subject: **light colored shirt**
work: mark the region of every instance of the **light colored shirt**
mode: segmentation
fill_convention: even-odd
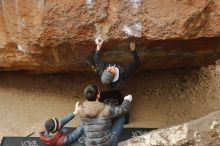
[[[116,67],[115,66],[116,72],[116,73],[112,82],[114,82],[118,81],[119,77],[119,69]]]

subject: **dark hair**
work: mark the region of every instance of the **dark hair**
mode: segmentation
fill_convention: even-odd
[[[88,85],[84,90],[84,95],[88,101],[95,101],[99,92],[98,87],[96,85],[92,84]]]
[[[45,125],[44,125],[46,130],[49,132],[53,133],[57,131],[58,131],[59,123],[57,119],[58,118],[52,118],[48,119],[45,123]]]

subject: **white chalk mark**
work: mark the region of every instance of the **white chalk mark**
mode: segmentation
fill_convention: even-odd
[[[141,0],[129,0],[132,4],[132,5],[134,8],[138,8],[140,5],[141,4]]]
[[[45,1],[43,0],[39,0],[35,2],[37,2],[38,9],[43,9]]]
[[[18,50],[23,52],[24,54],[26,52],[26,48],[22,45],[21,44],[17,44],[17,46]]]
[[[19,45],[17,45],[18,50],[23,51],[23,48]]]
[[[107,35],[109,31],[111,26],[108,24],[101,24],[97,23],[95,24],[96,32],[95,38],[101,38],[105,40],[107,40],[108,36]]]
[[[4,6],[4,0],[1,0],[1,1]]]
[[[19,9],[18,0],[15,1],[15,5],[16,9],[15,7],[16,11],[16,15],[18,19],[17,18],[18,30],[19,32],[23,30],[22,29],[26,26],[24,18],[21,16],[19,11],[21,11]]]
[[[210,125],[210,129],[212,129],[212,130],[216,128],[216,126],[218,126],[220,122],[220,118],[215,119],[217,118],[215,116],[214,118],[214,122],[213,120],[211,127]]]
[[[188,132],[188,126],[189,125],[185,124],[180,126],[176,126],[166,129],[164,129],[163,132],[159,132],[159,131],[152,133],[148,134],[145,136],[144,136],[146,145],[147,144],[154,145],[177,145],[177,143],[178,143],[185,140]]]
[[[176,144],[180,141],[186,139],[186,137],[188,130],[188,126],[189,125],[185,124],[182,126],[178,126],[171,128],[168,137],[169,135],[170,143],[171,145],[175,145]]]
[[[126,33],[128,36],[132,36],[133,34],[133,33],[130,27],[126,25],[124,25],[122,29],[122,31]]]
[[[0,43],[0,49],[3,49],[5,46],[4,45]]]
[[[201,136],[198,132],[199,131],[195,131],[194,134],[195,141],[198,143],[200,142],[202,137]]]
[[[88,8],[92,8],[93,4],[93,0],[86,0],[86,5],[87,3]]]
[[[152,145],[160,145],[167,144],[167,142],[165,138],[159,134],[157,133],[152,133],[154,134],[150,134],[145,137],[145,142]]]
[[[214,120],[211,126],[210,125],[210,129],[214,129],[214,128],[217,124],[218,123]]]
[[[95,38],[102,38],[101,32],[101,28],[100,24],[96,24],[98,23],[94,24],[96,29],[96,33]]]
[[[26,26],[25,21],[23,17],[19,17],[19,21],[18,25],[19,23],[19,28],[20,30],[24,28]]]
[[[140,21],[129,25],[123,25],[122,30],[127,36],[141,37],[142,31],[142,24],[143,26],[142,21],[141,23]]]
[[[15,5],[16,9],[15,7],[16,11],[16,14],[18,18],[18,25],[20,20],[19,17],[20,19],[19,15],[20,17],[19,12],[18,0],[15,1]]]

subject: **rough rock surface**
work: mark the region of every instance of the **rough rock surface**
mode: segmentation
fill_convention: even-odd
[[[175,145],[182,146],[215,146],[220,145],[220,111],[216,111],[216,112],[210,114],[206,116],[190,122],[175,126],[170,128],[158,130],[143,135],[138,137],[133,138],[124,142],[120,142],[119,146],[172,146],[177,146]]]
[[[113,61],[129,62],[128,43],[130,39],[135,39],[138,45],[139,52],[144,65],[141,69],[156,69],[176,67],[198,66],[199,65],[213,64],[220,56],[219,36],[220,36],[220,0],[194,0],[190,1],[186,0],[149,0],[147,1],[141,0],[60,0],[2,0],[0,2],[0,66],[2,70],[31,70],[45,72],[84,71],[89,69],[85,61],[86,57],[95,46],[93,41],[97,37],[103,37],[106,43],[104,45],[106,59]]]

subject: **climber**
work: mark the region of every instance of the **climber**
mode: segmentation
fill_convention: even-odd
[[[139,58],[135,49],[135,44],[134,42],[130,42],[130,47],[133,58],[133,62],[124,67],[119,64],[115,64],[113,65],[106,62],[101,58],[101,47],[104,39],[98,38],[95,41],[95,42],[97,46],[94,55],[89,57],[89,63],[91,67],[95,69],[96,73],[98,74],[101,79],[101,82],[105,85],[107,85],[110,90],[120,89],[119,88],[121,81],[125,79],[132,73],[137,69],[140,63]]]
[[[45,122],[45,131],[41,132],[40,133],[40,141],[46,146],[65,146],[70,145],[73,143],[82,135],[83,131],[83,127],[84,126],[80,125],[71,133],[67,135],[65,135],[62,133],[62,129],[65,124],[66,124],[75,117],[75,116],[81,108],[82,107],[78,104],[80,103],[78,101],[75,105],[75,111],[70,113],[65,116],[64,116],[59,122],[57,118],[51,118]]]

